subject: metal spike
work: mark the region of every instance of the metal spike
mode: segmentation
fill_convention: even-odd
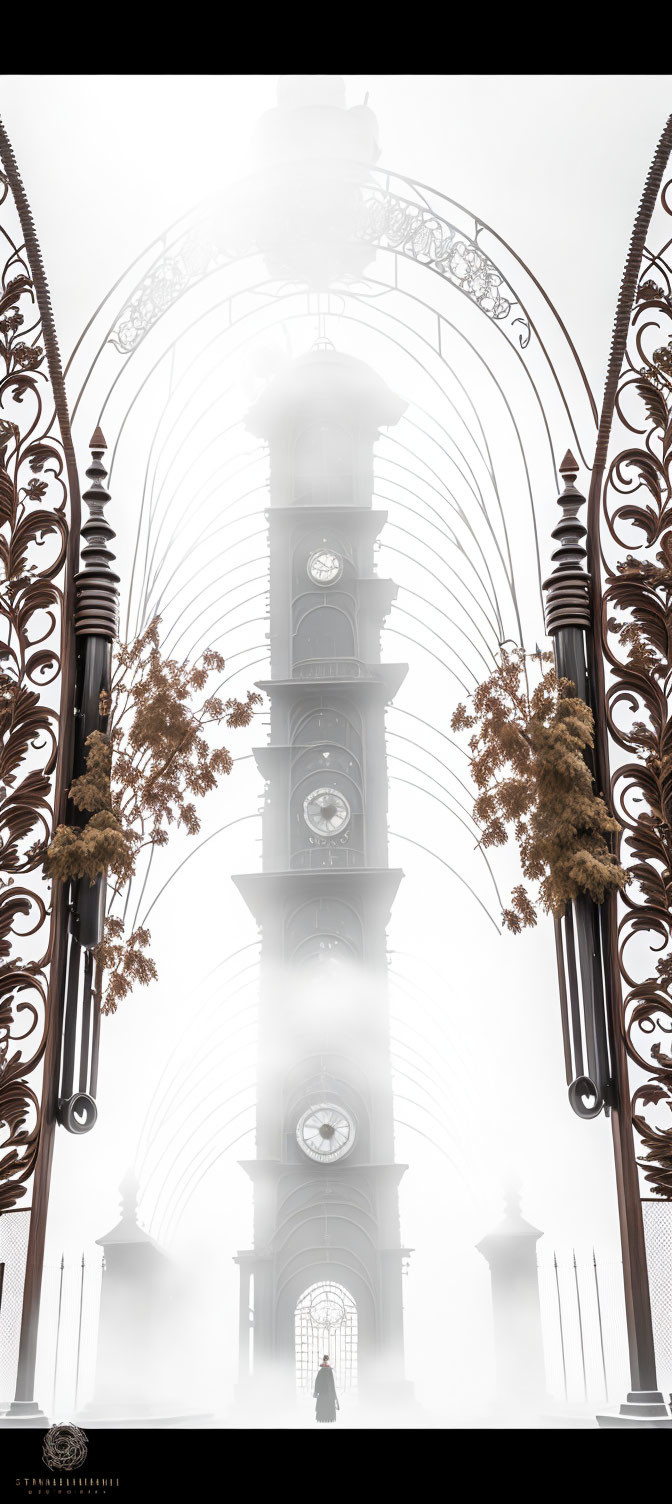
[[[559,466],[559,471],[563,476],[566,474],[578,474],[579,469],[579,465],[572,454],[569,448]]]

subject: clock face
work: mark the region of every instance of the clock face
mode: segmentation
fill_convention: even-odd
[[[298,1121],[296,1132],[297,1141],[305,1154],[313,1160],[323,1162],[334,1162],[349,1153],[355,1141],[355,1124],[348,1112],[343,1108],[332,1103],[323,1103],[309,1108]]]
[[[325,547],[313,552],[308,560],[307,571],[309,578],[316,584],[324,585],[333,583],[340,578],[343,567],[342,558],[335,552]]]
[[[344,830],[350,819],[351,811],[347,800],[343,794],[333,788],[326,787],[316,789],[310,793],[304,801],[304,818],[311,831],[321,836],[337,835]]]

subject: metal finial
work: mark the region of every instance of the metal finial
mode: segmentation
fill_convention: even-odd
[[[103,512],[111,497],[104,484],[108,472],[101,458],[107,446],[99,425],[93,434],[90,444],[92,458],[86,474],[91,483],[82,498],[90,514],[81,529],[81,559],[83,567],[75,578],[75,631],[78,636],[89,635],[115,640],[118,630],[118,576],[111,567],[115,557],[108,545],[115,535]]]
[[[559,544],[552,556],[555,567],[543,586],[546,596],[546,632],[551,636],[565,628],[589,629],[591,624],[589,588],[590,577],[585,567],[586,551],[584,543],[586,528],[577,516],[586,499],[574,484],[580,467],[569,449],[558,467],[564,480],[564,489],[558,500],[562,516],[551,535]]]
[[[569,448],[559,466],[559,471],[561,475],[577,475],[579,470],[579,465]]]

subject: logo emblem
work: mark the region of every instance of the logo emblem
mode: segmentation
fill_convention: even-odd
[[[45,1464],[51,1471],[58,1470],[71,1471],[83,1464],[87,1456],[87,1438],[84,1432],[73,1424],[60,1423],[51,1427],[44,1437],[42,1452],[42,1457]]]

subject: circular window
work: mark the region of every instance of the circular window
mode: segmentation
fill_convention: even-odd
[[[350,807],[344,795],[331,787],[321,787],[314,790],[305,798],[303,806],[304,818],[310,829],[319,836],[339,835],[349,823],[351,815]]]
[[[300,1118],[296,1131],[297,1142],[305,1154],[313,1160],[323,1162],[334,1162],[350,1152],[353,1146],[355,1137],[355,1124],[349,1113],[343,1108],[332,1103],[324,1103],[309,1108]]]
[[[308,576],[313,583],[320,585],[326,585],[334,583],[340,578],[343,568],[343,562],[340,556],[333,550],[324,547],[315,551],[310,555],[307,566]]]

